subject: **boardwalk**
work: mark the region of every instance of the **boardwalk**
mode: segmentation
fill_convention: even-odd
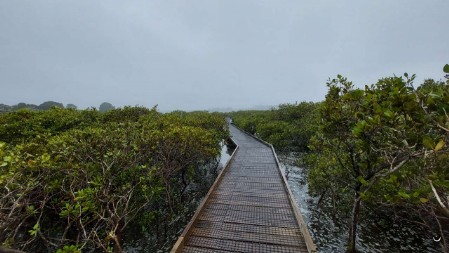
[[[285,178],[281,175],[275,154],[271,147],[261,142],[231,125],[232,138],[238,147],[230,161],[209,192],[205,200],[198,210],[172,250],[172,253],[181,252],[224,252],[314,252],[315,248],[298,210],[292,201],[292,195],[286,184]]]

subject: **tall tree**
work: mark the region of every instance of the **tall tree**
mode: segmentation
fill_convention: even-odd
[[[99,110],[100,112],[104,112],[115,109],[115,108],[112,104],[107,102],[104,102],[100,105]]]
[[[18,109],[27,109],[25,108],[32,109],[38,109],[38,106],[33,104],[27,104],[22,102],[20,103],[15,106],[17,110]]]
[[[339,198],[346,200],[346,205],[352,200],[352,209],[349,224],[347,252],[356,252],[356,244],[357,226],[363,201],[373,201],[377,198],[386,198],[391,201],[401,199],[407,200],[416,199],[426,203],[428,196],[425,191],[414,191],[413,186],[397,183],[397,178],[423,177],[422,173],[431,173],[421,169],[423,161],[429,154],[447,152],[447,148],[443,149],[445,145],[444,138],[445,132],[437,127],[434,121],[440,113],[431,114],[422,109],[427,107],[427,101],[422,101],[413,86],[414,75],[410,78],[405,73],[404,78],[400,77],[385,78],[370,86],[365,86],[364,90],[354,88],[351,82],[341,76],[328,82],[329,91],[321,109],[322,120],[320,124],[320,132],[312,142],[312,148],[316,153],[310,176],[312,189],[324,192],[330,186]],[[383,189],[393,181],[400,186],[387,188],[392,190],[387,192]],[[416,188],[427,184],[427,180],[421,180]]]
[[[63,104],[58,102],[51,101],[47,101],[43,103],[38,106],[37,109],[43,110],[47,110],[53,107],[55,107],[64,108]]]
[[[66,107],[68,109],[75,109],[76,111],[77,107],[77,106],[73,104],[67,104]]]

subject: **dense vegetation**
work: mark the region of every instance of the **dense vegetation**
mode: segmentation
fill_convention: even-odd
[[[237,112],[232,115],[236,124],[249,131],[266,139],[282,149],[286,146],[294,145],[294,149],[305,151],[304,144],[310,148],[306,161],[310,191],[324,203],[330,203],[336,212],[348,219],[348,232],[347,252],[356,252],[357,225],[365,212],[378,212],[399,219],[405,219],[425,228],[437,237],[441,236],[440,244],[444,252],[449,252],[449,144],[449,82],[427,80],[416,88],[413,84],[414,76],[405,75],[401,77],[392,77],[380,79],[376,84],[367,86],[363,89],[357,89],[346,78],[339,76],[326,83],[329,89],[324,102],[314,105],[315,110],[304,110],[298,105],[282,105],[276,110],[261,112]],[[301,141],[296,141],[290,133],[300,133],[302,128]],[[303,120],[295,115],[307,115],[312,116]],[[298,110],[297,114],[292,113],[287,109]],[[291,115],[282,119],[277,115]]]
[[[0,114],[0,245],[35,252],[121,252],[127,247],[133,247],[132,241],[137,239],[140,249],[148,251],[169,248],[195,208],[200,197],[207,191],[209,181],[213,181],[213,165],[217,165],[222,141],[228,134],[223,116],[202,112],[175,112],[161,115],[155,108],[127,107],[102,113],[95,111],[55,108],[45,111],[22,110]]]
[[[356,234],[362,203],[366,202],[371,207],[395,210],[399,216],[419,222],[437,235],[441,235],[443,247],[447,249],[447,235],[443,224],[448,224],[449,210],[446,200],[449,193],[449,150],[447,145],[448,137],[449,119],[446,113],[449,109],[449,91],[448,84],[428,80],[416,90],[413,85],[413,77],[404,76],[380,79],[376,84],[360,89],[355,89],[350,81],[340,76],[328,82],[329,91],[321,110],[320,130],[312,140],[311,148],[309,181],[313,191],[333,201],[336,206],[352,207],[348,234],[348,251],[355,251]]]
[[[278,150],[285,151],[296,151],[301,152],[308,151],[309,141],[318,128],[317,126],[319,118],[318,103],[303,102],[298,104],[281,104],[278,108],[267,111],[242,111],[227,113],[233,119],[234,123],[249,133],[254,134],[274,145]]]

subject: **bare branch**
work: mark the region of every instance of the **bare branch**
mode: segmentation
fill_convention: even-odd
[[[428,180],[433,192],[435,197],[436,197],[437,201],[439,204],[443,209],[447,216],[448,215],[449,217],[449,208],[447,207],[446,206],[442,201],[434,186],[433,185],[432,180]]]

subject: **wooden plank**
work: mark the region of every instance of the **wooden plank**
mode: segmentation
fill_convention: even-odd
[[[280,168],[280,163],[274,148],[273,145],[261,139],[256,136],[252,135],[241,129],[236,126],[235,127],[242,131],[246,133],[260,142],[270,147],[275,158],[278,170],[282,178],[282,182],[288,194],[289,199],[299,226],[300,226],[301,231],[305,240],[307,248],[309,253],[313,253],[317,252],[316,246],[313,242],[312,238],[305,223],[301,213],[295,200],[292,193],[284,174],[282,172]]]
[[[273,146],[232,126],[230,130],[233,134],[232,141],[238,146],[204,199],[173,248],[171,252],[302,252],[316,252],[316,248],[312,241],[286,180],[280,168],[278,159]]]
[[[274,236],[269,234],[234,231],[221,230],[213,229],[202,229],[194,228],[192,235],[195,236],[206,237],[210,238],[230,240],[237,241],[248,242],[261,243],[265,243],[277,245],[282,245],[300,247],[303,242],[297,240],[297,236],[282,235],[278,235]]]
[[[188,246],[211,249],[216,250],[228,250],[232,252],[247,252],[270,253],[276,252],[279,253],[294,253],[303,252],[300,246],[292,246],[271,244],[267,243],[235,241],[231,240],[227,240],[211,238],[204,237],[192,236],[189,241]]]
[[[280,227],[268,226],[262,226],[249,224],[227,223],[218,222],[210,221],[198,221],[195,226],[195,228],[201,228],[207,230],[211,230],[213,229],[218,230],[222,230],[234,232],[239,232],[256,233],[268,235],[272,236],[274,239],[277,235],[288,236],[296,236],[301,235],[301,231],[300,231],[299,227],[293,228]]]
[[[305,223],[301,213],[299,209],[295,199],[294,198],[285,176],[280,169],[279,162],[277,155],[275,152],[274,147],[270,144],[268,145],[270,145],[276,160],[277,164],[278,164],[279,172],[281,175],[283,184],[286,189],[296,218],[299,225],[304,238],[309,253],[313,253],[317,252],[316,246],[313,242],[312,238]]]
[[[209,200],[209,198],[221,181],[223,179],[224,175],[230,166],[234,157],[236,153],[239,148],[239,147],[231,138],[231,140],[236,146],[236,147],[232,154],[230,158],[225,165],[225,166],[219,174],[213,185],[212,185],[204,199],[200,205],[197,209],[194,215],[175,244],[170,252],[173,253],[177,253],[181,252],[184,246],[186,237],[192,232],[192,228],[200,215],[203,211],[206,205],[206,204]]]

